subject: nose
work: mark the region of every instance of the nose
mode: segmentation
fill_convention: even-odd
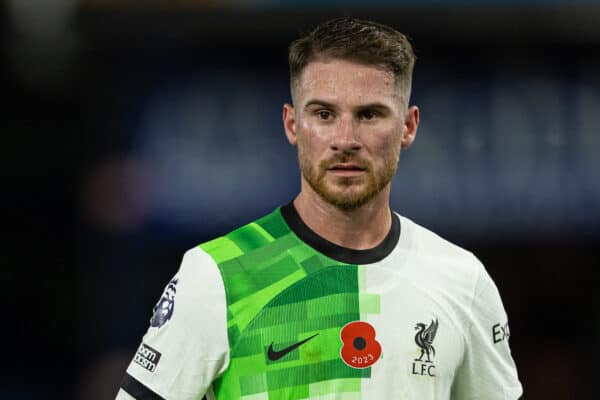
[[[353,118],[351,117],[343,117],[338,120],[339,122],[335,128],[332,140],[330,146],[331,150],[338,152],[351,153],[356,152],[361,149],[362,145],[358,140],[358,127]]]

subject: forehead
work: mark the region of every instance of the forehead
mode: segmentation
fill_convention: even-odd
[[[297,92],[300,102],[315,98],[330,101],[360,103],[383,102],[394,102],[400,100],[400,94],[396,84],[394,74],[389,71],[371,65],[367,65],[345,60],[333,59],[335,60],[315,61],[311,62],[304,68],[298,83]]]

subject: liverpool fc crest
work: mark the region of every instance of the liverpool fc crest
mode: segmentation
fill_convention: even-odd
[[[433,345],[433,342],[435,338],[439,324],[437,318],[428,325],[421,323],[417,323],[414,329],[418,331],[415,336],[415,341],[421,352],[419,357],[413,360],[412,373],[415,375],[427,375],[432,377],[436,376],[434,372],[435,368],[433,364],[432,357],[435,357],[435,349]]]
[[[431,363],[431,356],[435,356],[435,349],[433,346],[433,342],[435,338],[437,332],[438,326],[438,319],[430,321],[432,322],[427,326],[423,323],[417,323],[414,330],[419,330],[415,336],[415,340],[416,344],[420,347],[421,351],[420,357],[414,361],[422,361],[424,354],[427,358],[426,362]]]

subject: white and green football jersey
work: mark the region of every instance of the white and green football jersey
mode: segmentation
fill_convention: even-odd
[[[186,252],[180,269],[156,306],[147,332],[122,382],[117,399],[173,399],[264,400],[323,399],[382,400],[449,399],[516,400],[523,394],[508,344],[508,321],[497,289],[482,265],[473,255],[403,217],[393,214],[391,231],[378,247],[367,250],[354,250],[340,247],[320,237],[303,223],[293,206],[289,204],[258,220]]]

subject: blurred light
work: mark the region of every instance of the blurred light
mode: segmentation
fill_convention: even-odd
[[[266,207],[271,209],[290,200],[299,183],[294,149],[287,144],[280,120],[282,100],[279,93],[287,93],[286,82],[271,82],[265,76],[248,79],[238,76],[245,71],[231,71],[227,74],[214,73],[207,77],[195,78],[187,77],[160,88],[146,100],[136,139],[135,154],[154,168],[155,217],[162,222],[183,227],[201,227],[207,230],[247,218],[257,212],[264,212]]]

